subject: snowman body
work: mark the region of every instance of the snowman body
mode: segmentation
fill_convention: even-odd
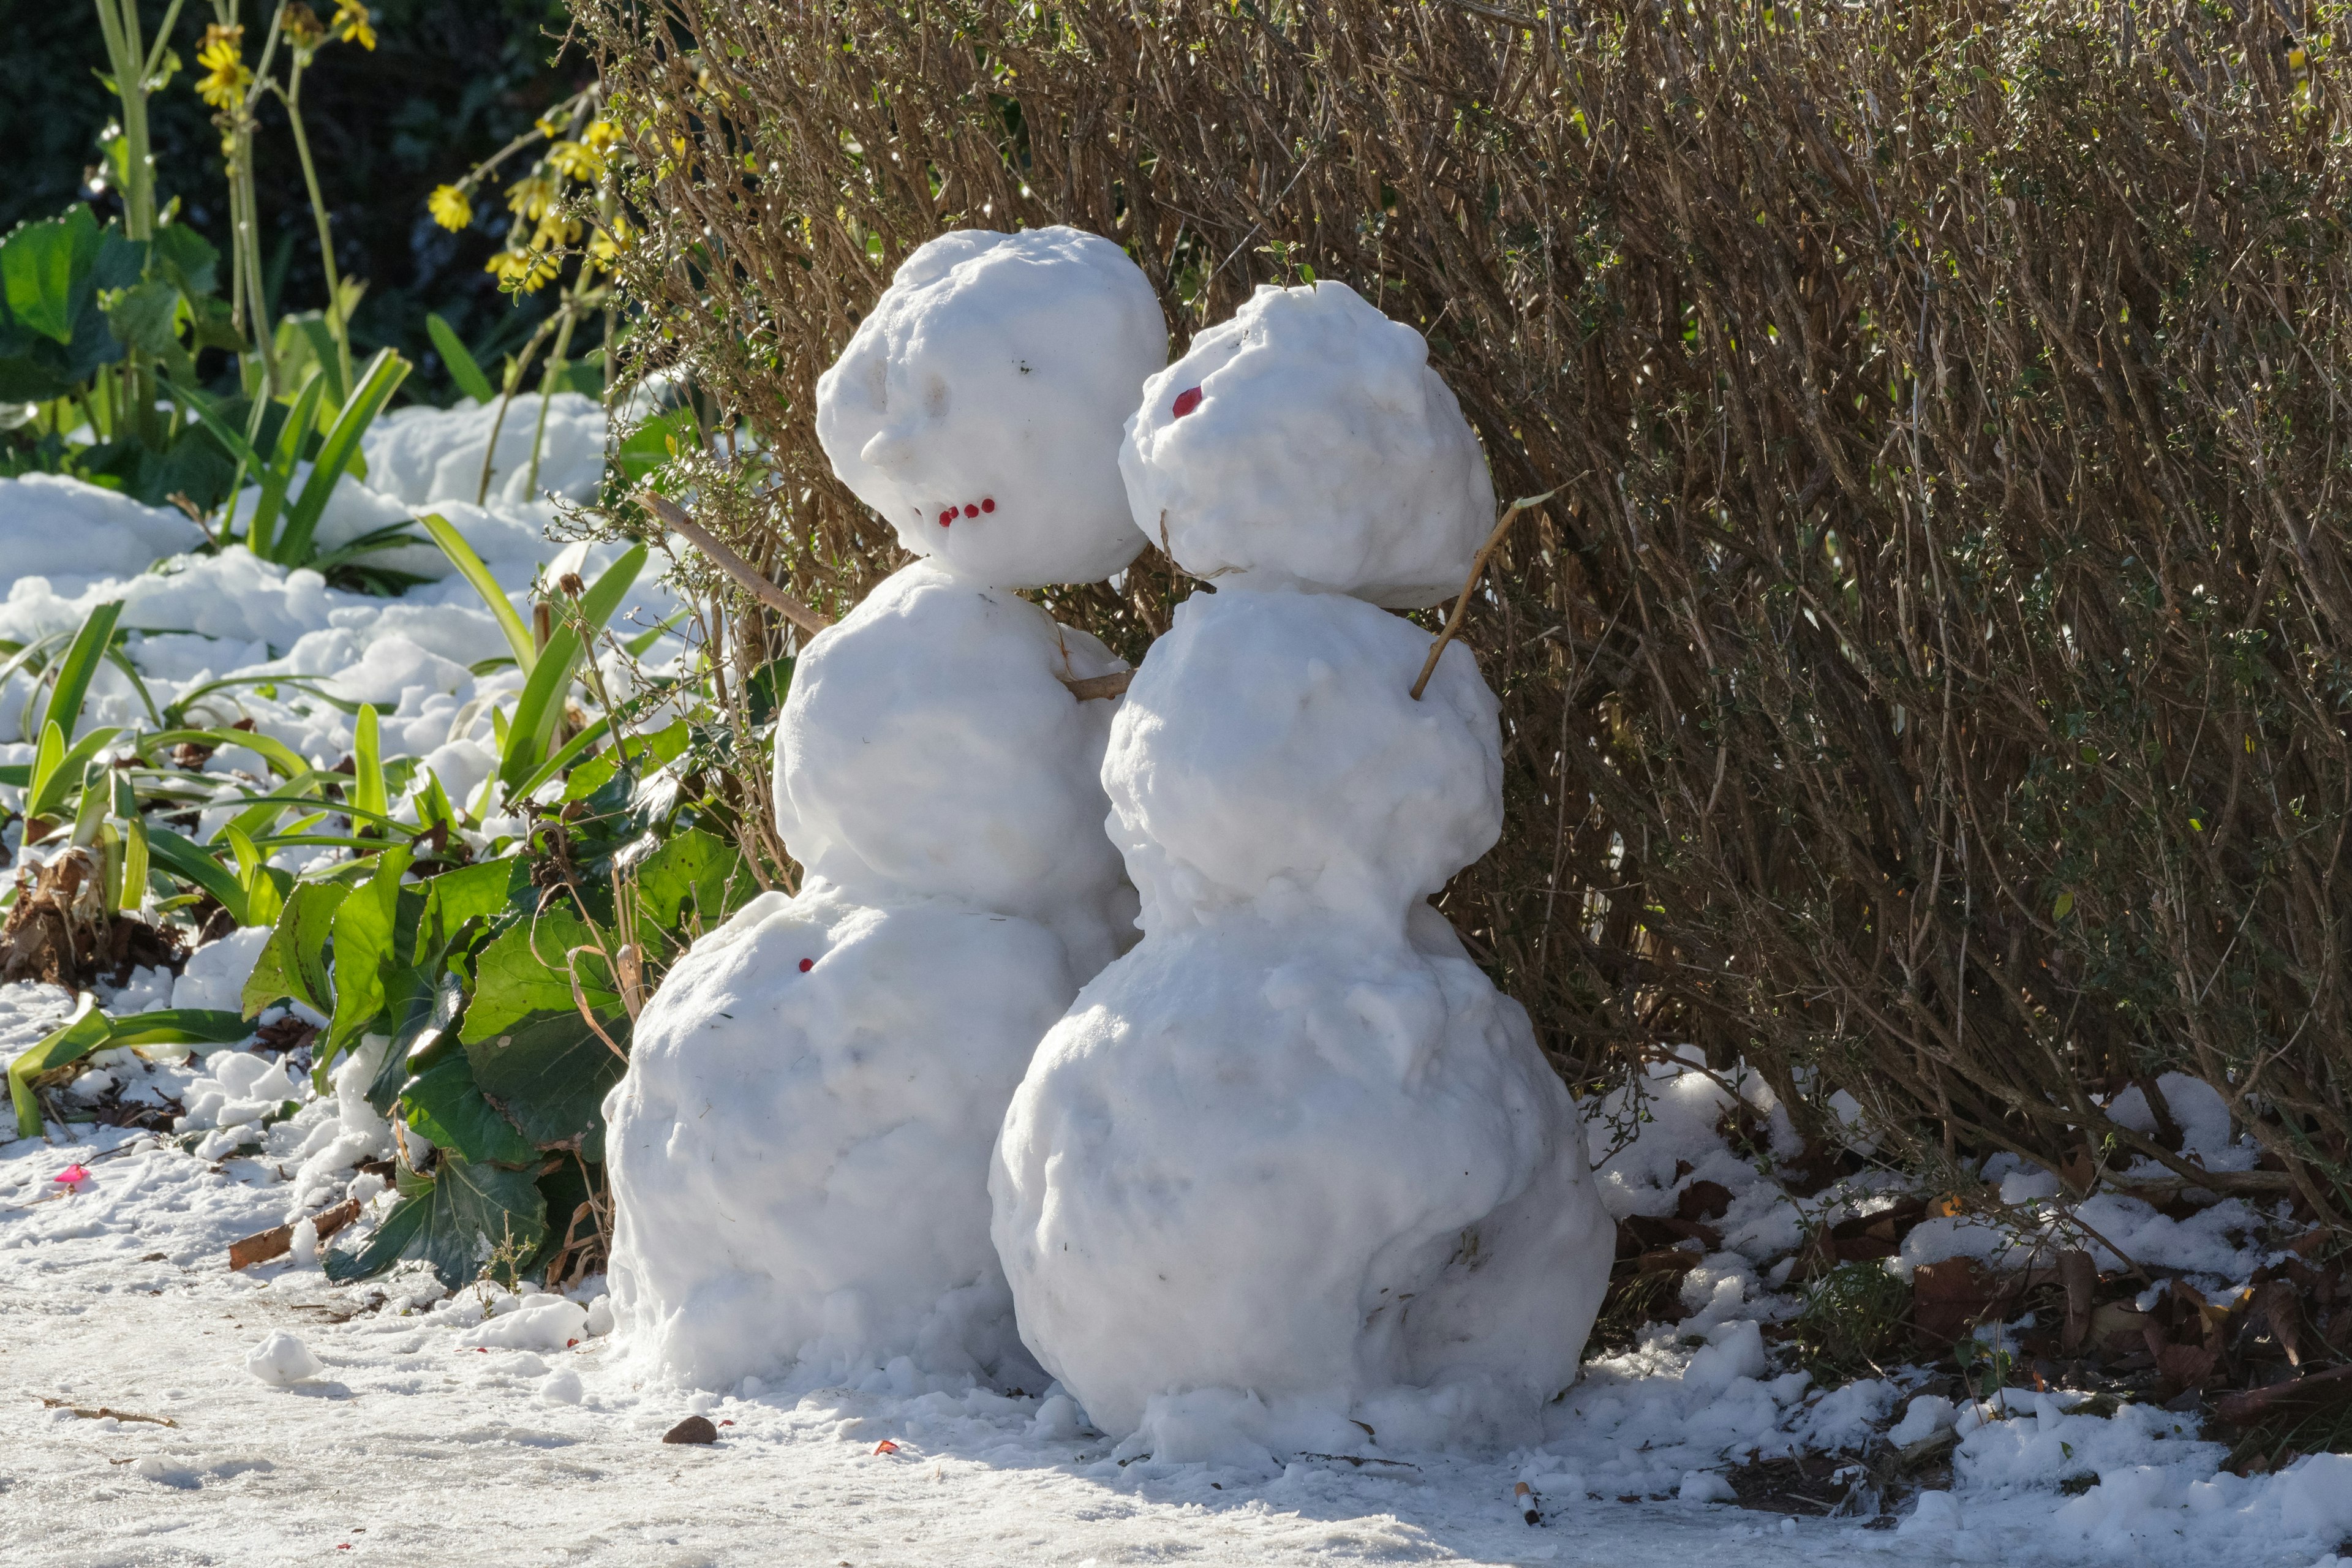
[[[1217,590],[1186,601],[1136,676],[1114,721],[1103,771],[1116,839],[1141,898],[1144,942],[1089,982],[1039,1048],[1009,1110],[991,1175],[995,1234],[1028,1346],[1108,1432],[1137,1434],[1164,1458],[1228,1457],[1235,1438],[1273,1449],[1515,1440],[1538,1432],[1540,1405],[1569,1385],[1606,1279],[1612,1237],[1590,1180],[1578,1114],[1517,1005],[1497,992],[1426,899],[1496,840],[1502,820],[1497,707],[1465,647],[1450,647],[1419,701],[1408,695],[1429,647],[1428,633],[1343,589],[1367,584],[1382,599],[1425,598],[1449,571],[1456,587],[1493,507],[1474,440],[1412,335],[1335,285],[1265,292],[1152,383],[1129,429],[1127,478],[1139,519]],[[1215,416],[1233,427],[1273,511],[1251,513],[1222,477]],[[1307,468],[1342,460],[1376,470],[1318,493]]]
[[[819,429],[838,469],[924,555],[803,648],[777,724],[773,785],[780,831],[806,872],[800,893],[758,898],[680,958],[637,1020],[629,1071],[606,1101],[608,1160],[617,1214],[611,1277],[621,1342],[658,1373],[707,1387],[790,1370],[836,1379],[906,1361],[931,1375],[1032,1377],[989,1235],[986,1164],[1006,1104],[1039,1040],[1086,980],[1132,938],[1135,896],[1106,837],[1099,773],[1110,705],[1076,700],[1066,683],[1122,668],[1097,639],[1062,626],[1010,588],[1120,567],[1141,546],[1119,505],[1112,415],[1165,353],[1155,297],[1116,247],[1066,229],[1007,236],[951,235],[916,253],[820,388]],[[1066,406],[1073,380],[1092,387],[1092,426]]]

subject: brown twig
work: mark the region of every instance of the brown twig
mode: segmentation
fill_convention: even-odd
[[[635,499],[737,581],[748,593],[811,635],[826,629],[835,623],[775,584],[750,563],[693,521],[682,507],[647,489],[638,493]]]
[[[1558,487],[1542,494],[1517,500],[1507,507],[1474,559],[1467,579],[1443,629],[1432,646],[1423,666],[1411,691],[1412,700],[1420,700],[1446,646],[1458,634],[1466,613],[1466,608],[1493,552],[1497,548],[1518,513],[1549,500],[1558,491]]]
[[[171,1418],[121,1411],[105,1406],[88,1407],[73,1405],[65,1401],[45,1396],[41,1399],[44,1406],[54,1409],[66,1409],[78,1417],[92,1419],[110,1417],[119,1421],[151,1424],[177,1428],[177,1422]]]
[[[288,1254],[296,1222],[289,1222],[233,1241],[228,1251],[230,1268],[234,1271]],[[311,1217],[318,1238],[321,1242],[359,1217],[362,1205],[355,1199],[349,1199]]]
[[[600,1039],[625,1063],[629,1059],[626,1052],[615,1043],[595,1017],[588,1004],[576,970],[577,958],[583,952],[592,952],[605,959],[610,968],[612,962],[600,947],[593,944],[583,944],[568,951],[566,971],[572,997],[580,1015]]]

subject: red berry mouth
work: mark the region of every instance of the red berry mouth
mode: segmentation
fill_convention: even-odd
[[[950,505],[942,510],[938,516],[938,524],[943,529],[951,525],[960,516],[966,519],[974,518],[984,513],[992,513],[996,509],[996,504],[992,498],[983,498],[979,501]]]
[[[1197,410],[1203,399],[1202,388],[1195,386],[1180,393],[1173,403],[1172,417],[1180,419]]]

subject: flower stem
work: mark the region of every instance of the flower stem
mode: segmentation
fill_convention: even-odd
[[[287,110],[316,226],[326,280],[328,300],[324,319],[337,347],[340,384],[347,395],[353,385],[353,372],[342,295],[328,216],[309,144],[299,104],[303,63],[299,54],[289,71],[289,84],[282,95]]]

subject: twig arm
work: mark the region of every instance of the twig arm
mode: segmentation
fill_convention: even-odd
[[[1420,700],[1446,646],[1458,633],[1465,616],[1467,605],[1495,549],[1498,548],[1518,513],[1548,501],[1559,491],[1556,489],[1515,500],[1506,509],[1474,559],[1468,576],[1440,635],[1435,639],[1410,694],[1413,700]]]
[[[783,590],[693,520],[680,506],[647,489],[638,492],[635,499],[733,578],[751,595],[812,635],[828,628],[834,622]]]

